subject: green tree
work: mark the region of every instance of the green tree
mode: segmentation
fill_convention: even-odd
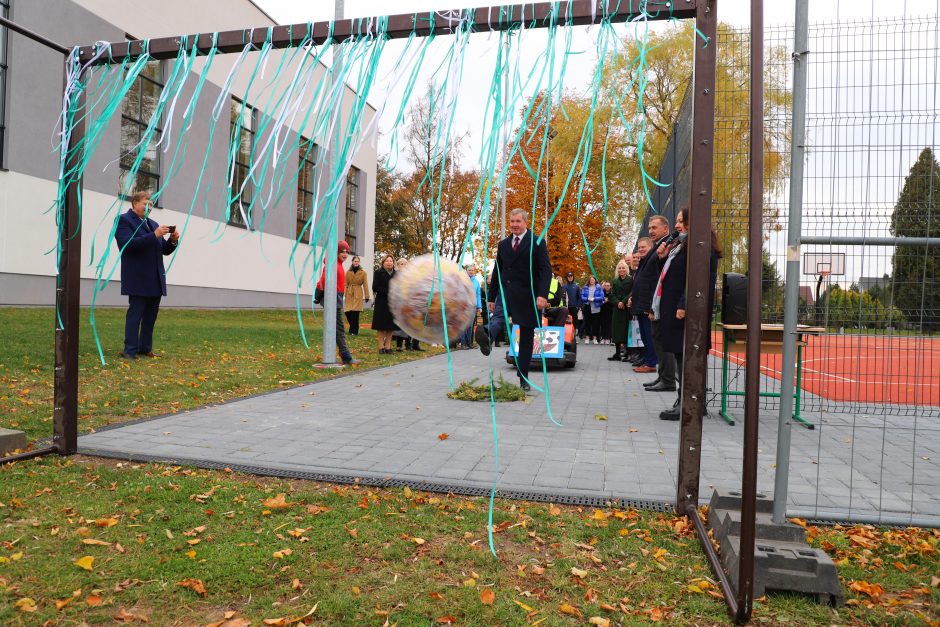
[[[646,173],[654,177],[658,175],[691,78],[696,35],[691,22],[650,35],[645,59],[648,64],[646,86],[641,107],[636,106],[640,96],[635,61],[639,53],[637,42],[631,39],[624,42],[625,53],[609,61],[605,68],[606,103],[617,103],[627,118],[627,148],[620,156],[619,167],[624,170],[632,193],[632,207],[640,221],[645,213],[647,205],[639,164],[641,154]],[[716,83],[716,111],[713,217],[725,254],[721,270],[745,272],[747,239],[747,220],[749,185],[746,167],[749,138],[749,57],[748,34],[736,31],[726,24],[719,24]],[[779,198],[788,169],[789,125],[768,124],[765,129],[764,168],[764,222],[778,229]],[[764,88],[764,117],[768,120],[781,119],[789,109],[791,96],[784,72],[766,72]],[[784,46],[768,46],[765,51],[768,66],[786,63],[788,52]]]
[[[784,299],[784,283],[781,278],[776,263],[772,261],[768,250],[763,250],[762,255],[762,275],[761,279],[762,293],[762,319],[766,322],[778,322],[782,320]]]
[[[820,306],[827,309],[828,327],[840,327],[862,329],[875,328],[884,329],[890,326],[897,326],[903,319],[901,312],[895,308],[886,306],[874,298],[867,292],[861,292],[854,290],[844,290],[837,284],[832,286],[820,300]]]
[[[940,255],[935,250],[916,246],[901,245],[896,247],[893,257],[894,305],[899,308],[910,323],[924,332],[934,332],[940,329]],[[907,176],[891,217],[891,233],[896,236],[917,237],[940,237],[940,215],[936,211],[940,198],[940,168],[931,149],[927,147],[923,149]]]

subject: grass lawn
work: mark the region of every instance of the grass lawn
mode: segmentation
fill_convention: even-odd
[[[49,457],[0,467],[0,625],[144,623],[229,626],[307,624],[336,625],[630,625],[654,622],[703,625],[727,622],[725,608],[688,521],[651,512],[598,510],[508,501],[497,502],[494,518],[497,558],[487,550],[487,499],[271,479],[224,472],[74,457]],[[81,430],[314,380],[332,373],[312,369],[320,354],[299,342],[294,312],[164,311],[159,319],[157,349],[162,359],[118,360],[123,311],[98,311],[110,363],[101,367],[87,329],[82,340]],[[755,603],[756,624],[937,624],[940,577],[937,531],[808,527],[807,536],[837,559],[849,605],[836,611],[799,596],[772,595]],[[4,426],[22,428],[33,440],[51,434],[52,311],[0,309],[0,412]],[[371,331],[352,341],[364,367],[394,364],[426,353],[377,356]]]
[[[156,324],[154,350],[159,357],[127,361],[117,356],[123,345],[124,309],[96,309],[96,318],[107,364],[101,366],[88,321],[88,310],[83,310],[80,348],[79,433],[112,423],[169,413],[332,376],[338,371],[314,369],[321,360],[322,316],[305,313],[304,322],[310,349],[303,346],[295,311],[162,310]],[[0,427],[23,430],[29,441],[52,436],[54,311],[48,308],[26,309],[0,308]],[[348,337],[353,355],[364,362],[357,369],[384,366],[434,354],[433,348],[426,353],[407,352],[379,356],[374,332],[364,328],[359,337]],[[363,323],[371,322],[371,312],[363,312]]]
[[[586,509],[519,502],[498,502],[495,514],[497,558],[489,553],[486,534],[487,500],[421,493],[405,489],[384,490],[268,479],[223,472],[94,460],[50,458],[0,467],[0,625],[18,625],[133,622],[146,618],[150,624],[219,624],[229,612],[236,625],[285,624],[316,609],[306,620],[321,625],[583,625],[596,616],[594,624],[711,624],[728,622],[710,572],[686,520],[649,512]],[[808,528],[814,544],[827,547],[838,561],[850,604],[836,611],[797,596],[772,595],[755,603],[755,624],[926,624],[940,620],[935,607],[940,598],[930,579],[938,573],[936,531]]]

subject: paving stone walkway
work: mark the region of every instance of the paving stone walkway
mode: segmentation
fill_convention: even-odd
[[[102,430],[79,438],[79,452],[120,458],[248,467],[258,472],[290,472],[361,477],[373,481],[427,482],[466,489],[489,489],[495,480],[500,490],[553,497],[591,497],[673,502],[675,496],[679,423],[658,420],[658,413],[672,405],[674,394],[645,392],[640,385],[652,376],[635,374],[627,364],[608,362],[610,346],[581,345],[577,368],[548,371],[551,413],[561,426],[550,421],[544,395],[535,391],[526,403],[500,403],[496,410],[499,464],[497,468],[489,404],[448,400],[448,358],[439,356],[383,369],[351,373],[338,378],[219,405]],[[934,418],[915,431],[907,424],[912,418],[806,414],[806,418],[820,425],[815,431],[793,427],[789,501],[791,512],[815,517],[873,519],[940,525],[940,426]],[[731,427],[717,416],[717,398],[703,427],[701,498],[707,500],[714,486],[739,487],[742,462],[742,410],[735,410],[739,424]],[[490,365],[512,381],[514,371],[501,359],[505,351],[498,348],[488,360],[473,350],[452,353],[454,381],[486,380]],[[777,411],[761,411],[758,489],[773,489]]]

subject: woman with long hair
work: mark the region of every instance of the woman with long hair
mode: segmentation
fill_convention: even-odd
[[[621,259],[616,266],[615,276],[610,289],[611,320],[610,327],[611,340],[615,346],[615,353],[607,360],[612,361],[619,361],[624,358],[628,335],[628,327],[630,320],[627,304],[632,286],[632,279],[629,273],[628,261]]]
[[[372,327],[377,333],[379,345],[379,354],[390,354],[392,332],[398,329],[391,312],[389,308],[388,297],[390,282],[396,273],[394,255],[386,254],[382,259],[380,266],[374,274],[372,289],[375,298]]]

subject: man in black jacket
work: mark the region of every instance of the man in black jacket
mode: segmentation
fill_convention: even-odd
[[[490,283],[487,301],[489,310],[493,313],[497,299],[501,298],[500,286],[512,323],[520,326],[519,348],[516,361],[516,366],[522,388],[527,391],[531,389],[528,379],[529,369],[532,353],[535,327],[540,326],[540,312],[548,306],[547,298],[553,274],[545,240],[538,242],[528,227],[528,215],[523,209],[515,209],[510,212],[510,235],[499,243],[493,272],[494,278]],[[481,351],[487,354],[489,347],[487,341],[478,336]]]
[[[662,262],[657,254],[658,246],[669,236],[669,223],[662,215],[656,215],[649,219],[648,230],[654,245],[641,262],[634,283],[631,306],[640,316],[647,316],[652,310],[653,293],[656,287],[662,267]],[[674,355],[663,350],[662,344],[658,331],[658,323],[653,321],[653,339],[658,365],[655,369],[659,375],[656,380],[643,386],[649,391],[666,392],[676,390],[676,361]],[[642,373],[654,371],[653,368],[642,365],[633,370]]]

